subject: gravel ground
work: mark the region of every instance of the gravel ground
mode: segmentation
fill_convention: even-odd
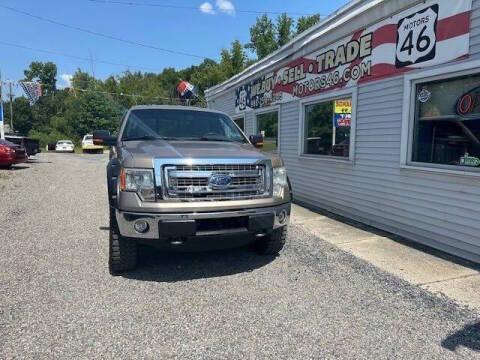
[[[0,266],[0,358],[210,358],[300,358],[411,359],[480,358],[480,315],[445,298],[440,298],[389,275],[313,236],[297,226],[290,227],[288,246],[279,258],[262,258],[245,249],[192,254],[168,254],[147,248],[142,249],[142,267],[124,277],[111,277],[107,270],[107,211],[105,177],[106,156],[100,155],[40,154],[37,161],[13,171],[0,171]]]

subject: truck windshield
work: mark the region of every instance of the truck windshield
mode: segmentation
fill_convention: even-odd
[[[210,112],[183,110],[144,109],[140,110],[133,110],[128,117],[122,137],[122,141],[166,139],[171,140],[214,141],[239,142],[247,144],[247,140],[231,119],[224,115],[218,113]]]

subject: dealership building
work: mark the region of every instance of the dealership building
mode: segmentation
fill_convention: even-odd
[[[228,113],[250,135],[262,133],[265,139],[265,151],[278,152],[285,161],[296,199],[301,204],[330,211],[467,259],[480,263],[480,0],[354,0],[278,50],[227,81],[208,90],[206,94],[209,107]]]

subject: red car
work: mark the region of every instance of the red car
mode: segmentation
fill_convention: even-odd
[[[0,139],[0,167],[8,168],[15,164],[26,162],[28,157],[24,148],[11,142],[4,140]]]

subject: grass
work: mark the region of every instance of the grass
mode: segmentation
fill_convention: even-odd
[[[75,153],[78,154],[83,154],[83,151],[80,145],[79,147],[75,147]],[[97,153],[97,152],[90,151],[89,153],[88,151],[84,154],[100,154],[100,152]],[[104,153],[106,149],[109,149],[104,147],[104,151],[103,149]]]
[[[268,141],[264,141],[263,151],[269,152],[273,152],[277,150],[277,146],[275,142],[275,141],[270,142]]]

